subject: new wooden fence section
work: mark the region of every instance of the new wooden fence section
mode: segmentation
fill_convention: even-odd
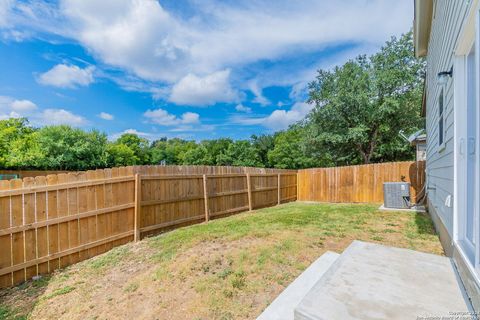
[[[180,176],[176,175],[157,175],[145,176],[138,174],[136,179],[139,189],[137,219],[138,227],[137,239],[165,229],[192,223],[204,221],[249,210],[272,206],[282,203],[296,200],[296,172],[291,173],[263,174],[221,174],[213,175],[209,174]]]
[[[296,200],[297,191],[296,187],[297,171],[234,167],[186,166],[138,166],[59,174],[4,181],[0,181],[0,288],[20,283],[37,275],[44,274],[105,252],[116,246],[176,227],[208,220],[240,212]]]
[[[425,182],[425,161],[419,162],[399,162],[328,168],[319,168],[300,170],[298,172],[298,201],[336,202],[353,203],[357,202],[362,203],[372,202],[383,203],[383,182],[396,182],[405,181],[411,183],[411,190],[412,200],[415,201],[422,196],[420,193]]]

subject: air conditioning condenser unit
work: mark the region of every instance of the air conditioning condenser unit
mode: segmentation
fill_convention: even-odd
[[[404,209],[408,209],[411,207],[410,198],[410,183],[406,182],[387,182],[383,184],[384,196],[384,208]]]

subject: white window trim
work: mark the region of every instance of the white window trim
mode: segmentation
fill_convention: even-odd
[[[480,226],[476,228],[475,235],[477,246],[475,253],[475,263],[471,264],[460,242],[462,240],[458,230],[462,227],[459,216],[465,209],[466,203],[462,203],[461,196],[464,192],[461,184],[467,181],[460,181],[465,178],[465,174],[462,174],[465,164],[465,160],[463,154],[466,150],[466,136],[464,130],[466,128],[465,115],[462,111],[466,103],[466,94],[467,90],[465,56],[468,55],[473,44],[475,41],[475,57],[476,65],[480,66],[480,28],[479,24],[480,16],[480,2],[477,0],[473,0],[472,5],[466,17],[465,22],[462,27],[454,54],[454,154],[454,191],[453,214],[453,237],[452,242],[479,287],[480,285]],[[480,126],[479,115],[477,115],[476,150],[479,150],[480,142]],[[480,179],[477,171],[475,182],[476,191],[480,190]],[[476,198],[475,205],[476,212],[480,214],[480,199]],[[480,83],[480,68],[477,67],[476,78],[477,87]],[[480,103],[480,93],[477,89],[476,96],[477,111]],[[480,223],[477,219],[476,224]]]

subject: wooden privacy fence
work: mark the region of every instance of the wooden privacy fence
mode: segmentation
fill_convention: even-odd
[[[418,162],[398,162],[375,164],[341,167],[307,169],[298,171],[298,201],[338,202],[352,203],[357,202],[372,202],[383,203],[383,182],[396,182],[405,181],[411,183],[411,192],[412,200],[415,201],[420,198],[425,181],[425,161]]]
[[[187,224],[195,223],[243,211],[276,205],[285,202],[296,200],[297,171],[250,168],[194,166],[144,166],[140,167],[125,167],[73,173],[66,173],[6,181],[0,181],[0,288],[20,283],[37,275],[44,274],[105,252],[114,247],[142,237]]]
[[[212,175],[164,176],[136,176],[136,184],[138,188],[136,221],[137,225],[137,238],[168,228],[178,226],[187,223],[205,221],[222,216],[249,210],[272,206],[296,199],[296,173],[278,173],[276,174],[228,174]]]

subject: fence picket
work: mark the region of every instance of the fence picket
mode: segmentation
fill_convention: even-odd
[[[0,236],[0,269],[12,266],[11,247],[11,234]],[[10,197],[2,197],[0,200],[0,212],[3,214],[0,214],[0,229],[9,228],[11,224],[10,203]],[[11,286],[13,277],[11,273],[0,276],[0,287],[4,287]],[[10,181],[0,181],[0,190],[6,190],[10,189]]]
[[[208,196],[207,181],[207,177],[204,173],[203,178],[203,185],[204,203],[205,217],[205,221],[208,222],[209,220],[209,215]]]
[[[139,173],[135,174],[135,221],[134,230],[135,234],[134,235],[134,241],[139,241],[140,239],[140,228],[141,204],[141,200],[140,196],[141,192],[141,179]]]

